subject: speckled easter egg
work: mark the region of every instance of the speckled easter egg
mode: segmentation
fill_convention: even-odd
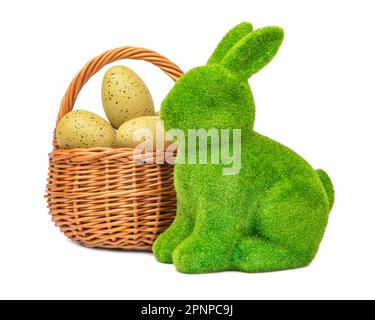
[[[102,84],[102,101],[104,109],[108,119],[113,127],[117,129],[125,122],[131,119],[142,116],[149,116],[154,115],[154,104],[150,93],[146,85],[140,77],[128,67],[118,65],[111,68],[105,73]]]
[[[61,148],[69,149],[72,148],[82,148],[105,147],[116,147],[116,132],[112,126],[105,120],[99,116],[91,112],[83,110],[76,110],[70,112],[63,117],[58,124],[56,131],[56,136],[58,144]]]
[[[135,148],[142,143],[145,142],[150,146],[149,143],[152,144],[152,149],[157,150],[160,146],[160,149],[164,149],[172,143],[171,141],[167,141],[165,137],[165,133],[160,122],[159,116],[144,116],[142,117],[134,118],[124,123],[119,129],[116,136],[117,144],[120,147]],[[156,141],[160,141],[161,146],[158,145]],[[164,139],[164,147],[162,142]]]

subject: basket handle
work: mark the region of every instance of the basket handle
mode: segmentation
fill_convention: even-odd
[[[163,70],[167,75],[175,81],[183,74],[183,71],[175,64],[163,56],[149,49],[128,46],[107,51],[88,62],[75,77],[71,82],[62,100],[57,118],[56,126],[61,119],[61,118],[73,109],[75,102],[80,91],[87,81],[100,70],[104,66],[118,60],[127,59],[143,60],[149,62]]]

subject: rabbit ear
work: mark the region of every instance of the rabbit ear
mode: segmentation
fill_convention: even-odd
[[[283,30],[278,27],[266,27],[257,30],[244,37],[227,53],[221,63],[222,65],[237,75],[242,79],[247,79],[261,69],[271,61],[276,54],[283,40],[284,34]]]
[[[247,35],[252,32],[253,28],[251,24],[247,22],[243,22],[232,29],[227,33],[218,45],[208,62],[210,64],[220,63],[224,57],[234,45],[236,45],[241,39]]]

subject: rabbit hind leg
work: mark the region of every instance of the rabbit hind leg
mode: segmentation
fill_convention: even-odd
[[[304,267],[310,263],[311,259],[305,258],[301,259],[301,256],[295,253],[291,250],[278,244],[272,242],[268,240],[255,237],[242,240],[237,249],[236,255],[237,269],[243,272],[256,273],[277,271]]]
[[[306,178],[302,177],[282,182],[273,187],[260,204],[256,214],[255,230],[253,235],[240,241],[236,253],[237,266],[241,271],[250,272],[266,272],[305,267],[312,261],[317,251],[327,223],[329,209],[327,201],[321,186]]]

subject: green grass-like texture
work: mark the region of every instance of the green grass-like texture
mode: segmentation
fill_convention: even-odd
[[[334,190],[328,175],[321,170],[316,171],[300,156],[286,147],[254,131],[255,105],[247,79],[269,63],[276,54],[283,40],[283,30],[278,27],[267,27],[253,31],[251,24],[242,23],[230,31],[222,40],[206,66],[194,68],[179,79],[163,102],[160,114],[167,130],[177,128],[184,130],[204,128],[231,129],[242,129],[241,170],[238,175],[222,175],[223,164],[179,164],[175,164],[175,185],[177,193],[177,214],[174,223],[156,240],[153,250],[158,262],[173,263],[181,273],[202,273],[235,270],[246,272],[265,272],[302,267],[308,265],[316,255],[326,227],[334,199]]]

